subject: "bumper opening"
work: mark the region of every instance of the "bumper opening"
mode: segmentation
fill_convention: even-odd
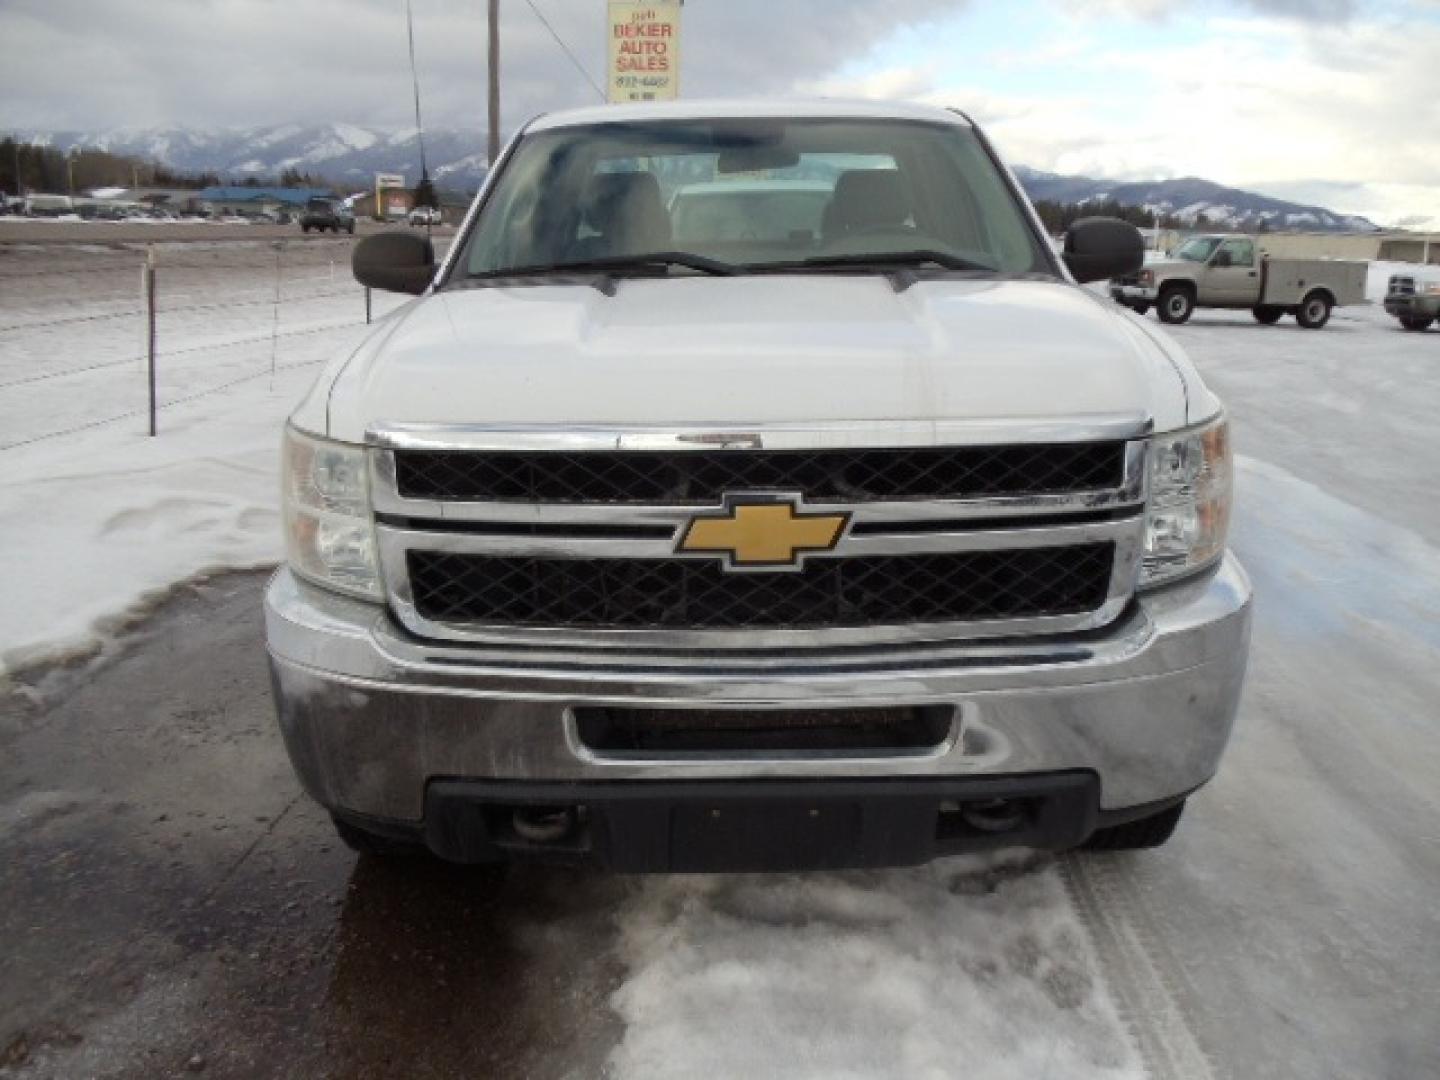
[[[1081,844],[1098,824],[1099,781],[1093,772],[1079,771],[1019,777],[884,780],[645,782],[566,784],[522,784],[464,780],[439,780],[428,785],[422,838],[433,854],[460,863],[518,860],[578,863],[624,872],[726,872],[834,869],[914,865],[955,852],[1014,845],[1061,849]]]
[[[898,706],[870,708],[757,710],[585,707],[574,710],[576,734],[584,747],[605,755],[666,756],[713,752],[746,754],[817,753],[868,755],[876,753],[920,752],[938,749],[951,735],[958,710],[953,706]]]

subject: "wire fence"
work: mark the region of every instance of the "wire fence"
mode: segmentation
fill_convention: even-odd
[[[293,241],[217,245],[182,243],[116,250],[80,245],[65,251],[0,250],[0,452],[144,417],[150,434],[161,432],[160,418],[166,409],[231,390],[262,377],[322,364],[328,357],[324,336],[361,326],[399,301],[379,305],[349,274],[350,241]]]

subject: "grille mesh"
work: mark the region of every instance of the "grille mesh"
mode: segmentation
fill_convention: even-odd
[[[1107,597],[1113,554],[1110,542],[1059,547],[917,555],[811,559],[802,572],[730,574],[709,560],[661,559],[577,559],[468,555],[411,550],[407,556],[414,602],[421,616],[435,621],[557,627],[655,628],[787,628],[883,625],[1077,614],[1097,609]]]
[[[440,501],[498,501],[562,503],[641,503],[667,505],[714,505],[728,492],[755,490],[802,491],[810,501],[895,501],[1072,492],[1118,487],[1123,478],[1124,442],[937,448],[777,451],[730,450],[671,452],[623,451],[587,452],[504,452],[396,450],[396,481],[402,497]]]

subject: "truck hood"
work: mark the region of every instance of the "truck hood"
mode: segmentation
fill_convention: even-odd
[[[1178,349],[1125,312],[1082,288],[1060,282],[944,280],[920,282],[898,293],[884,276],[773,276],[621,280],[613,296],[580,284],[450,289],[416,301],[382,323],[348,359],[332,365],[295,417],[297,425],[348,441],[362,441],[367,429],[397,424],[639,426],[912,420],[1066,420],[1107,415],[1147,415],[1160,431],[1185,425],[1203,388]]]
[[[1203,268],[1203,264],[1181,259],[1159,259],[1152,262],[1147,262],[1144,268],[1155,273],[1157,281],[1162,276],[1172,276],[1195,277],[1197,272]]]

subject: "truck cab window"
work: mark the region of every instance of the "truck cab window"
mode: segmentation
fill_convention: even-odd
[[[1221,259],[1228,255],[1228,266],[1250,268],[1255,265],[1254,242],[1248,240],[1231,240],[1226,242],[1221,249]]]

